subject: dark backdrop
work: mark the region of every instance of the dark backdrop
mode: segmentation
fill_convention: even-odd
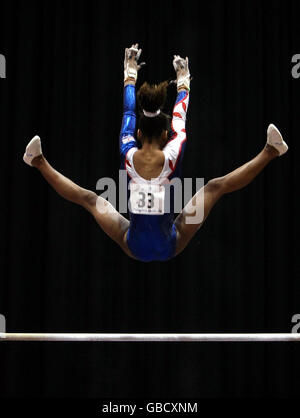
[[[266,3],[259,1],[174,2],[94,1],[1,2],[0,53],[7,57],[7,79],[0,79],[1,215],[1,248],[0,311],[7,319],[8,332],[291,332],[291,317],[300,311],[300,286],[297,253],[298,236],[297,167],[300,154],[298,129],[300,80],[291,78],[292,56],[300,52],[299,11],[296,1],[275,1]],[[21,161],[25,146],[33,135],[40,134],[45,155],[55,168],[84,187],[94,190],[100,177],[119,177],[118,137],[122,108],[123,50],[135,42],[139,42],[147,65],[140,73],[139,84],[145,80],[156,82],[173,77],[172,54],[188,55],[193,77],[187,126],[188,140],[184,162],[184,176],[211,178],[222,175],[253,157],[265,145],[267,124],[274,122],[283,133],[290,150],[286,156],[276,160],[247,188],[223,198],[212,211],[206,223],[182,254],[169,262],[144,264],[130,259],[102,232],[88,213],[57,196],[35,169],[30,168]],[[296,396],[299,384],[298,345],[287,343],[206,343],[0,343],[0,396],[108,397],[163,397]],[[170,89],[169,105],[175,98],[175,89]]]

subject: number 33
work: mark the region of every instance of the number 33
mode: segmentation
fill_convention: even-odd
[[[150,209],[154,207],[154,195],[151,193],[147,193],[147,208]],[[141,208],[145,207],[146,201],[146,193],[142,192],[139,192],[139,195],[141,195],[141,197],[138,202],[138,207]]]

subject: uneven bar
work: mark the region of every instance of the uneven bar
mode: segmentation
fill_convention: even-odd
[[[300,341],[300,334],[294,333],[178,333],[180,334],[172,333],[0,333],[0,342],[9,341],[66,341],[81,342],[85,341],[96,342],[178,342],[281,342]]]

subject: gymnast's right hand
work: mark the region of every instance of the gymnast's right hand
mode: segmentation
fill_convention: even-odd
[[[177,79],[175,82],[177,85],[177,89],[178,91],[182,89],[190,90],[190,80],[189,61],[187,56],[184,60],[184,58],[182,58],[178,55],[174,55],[173,64],[177,77]]]
[[[134,85],[137,79],[138,70],[145,64],[144,62],[139,64],[138,63],[142,50],[143,49],[138,49],[138,44],[135,44],[130,47],[125,49],[124,66],[124,82],[132,82]]]

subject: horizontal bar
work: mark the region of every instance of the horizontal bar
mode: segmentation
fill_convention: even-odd
[[[178,333],[180,334],[172,333],[110,333],[0,333],[0,342],[3,341],[74,341],[81,342],[85,341],[112,342],[129,342],[136,341],[159,342],[263,342],[280,341],[284,342],[291,341],[300,341],[300,334],[294,333]]]

